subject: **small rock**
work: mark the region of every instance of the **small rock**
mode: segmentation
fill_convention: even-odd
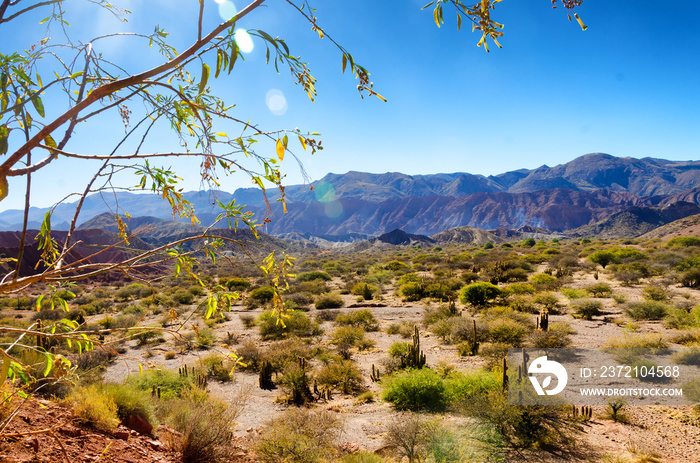
[[[246,430],[246,432],[250,433],[253,432],[254,428],[253,430],[253,427],[248,427]]]
[[[152,441],[148,441],[152,449],[156,451],[166,451],[167,449],[165,445],[162,442],[153,440]]]
[[[124,425],[140,434],[149,436],[152,435],[153,427],[150,423],[147,422],[144,418],[139,415],[131,414],[126,417]]]
[[[123,429],[119,429],[115,431],[114,436],[115,438],[126,441],[129,439],[130,433],[128,430]]]
[[[341,444],[340,445],[340,449],[344,452],[353,454],[358,453],[360,449],[360,445],[358,443],[354,442],[345,442]]]

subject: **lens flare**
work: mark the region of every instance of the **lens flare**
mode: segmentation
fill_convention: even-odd
[[[222,19],[226,21],[230,20],[234,16],[236,15],[238,11],[235,6],[231,1],[225,0],[214,0],[219,4],[218,9],[219,14]]]
[[[280,116],[285,114],[288,108],[288,104],[284,95],[280,90],[272,89],[267,92],[266,97],[266,104],[268,108],[272,114]]]
[[[239,48],[240,52],[248,53],[252,52],[254,48],[254,44],[251,37],[246,30],[242,29],[237,29],[234,34],[234,39]]]
[[[316,200],[322,203],[329,203],[335,200],[335,191],[333,186],[329,183],[322,183],[314,186],[314,193]]]
[[[339,218],[343,214],[344,210],[342,204],[338,201],[331,201],[331,202],[324,204],[324,211],[327,217],[334,219]]]

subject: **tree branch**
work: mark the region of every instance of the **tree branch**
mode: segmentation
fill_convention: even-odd
[[[45,138],[62,125],[78,115],[82,111],[98,101],[124,88],[136,85],[169,70],[177,67],[192,56],[200,49],[215,38],[219,34],[240,19],[246,16],[261,5],[266,0],[255,0],[229,20],[219,25],[206,36],[196,42],[179,56],[161,65],[144,72],[111,82],[98,87],[79,103],[48,124],[31,139],[11,155],[0,167],[0,177],[5,177],[13,166],[18,162],[33,148],[39,145]]]

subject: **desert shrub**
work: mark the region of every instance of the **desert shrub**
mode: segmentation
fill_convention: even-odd
[[[562,294],[569,298],[570,299],[579,299],[585,297],[586,294],[583,290],[579,290],[571,288],[562,288],[561,290]]]
[[[340,391],[345,394],[362,390],[363,384],[363,379],[359,370],[353,361],[349,360],[338,359],[329,362],[322,366],[316,375],[316,379],[319,385],[324,385]]]
[[[318,321],[335,321],[335,320],[339,314],[340,316],[340,311],[336,310],[324,310],[317,312],[315,315],[315,319]]]
[[[364,300],[369,300],[373,299],[373,296],[379,292],[379,288],[377,286],[366,283],[359,283],[354,285],[351,291],[353,295],[361,296]]]
[[[538,330],[534,331],[529,334],[525,343],[527,347],[544,349],[559,348],[565,348],[570,346],[572,342],[569,335],[573,332],[567,323],[552,323],[547,331],[542,331]]]
[[[243,364],[240,368],[251,370],[258,370],[262,360],[262,353],[255,342],[248,340],[237,348],[236,352]]]
[[[192,386],[192,381],[190,377],[180,375],[176,372],[160,368],[155,368],[144,371],[141,375],[130,376],[125,384],[127,384],[143,391],[151,392],[153,387],[160,388],[161,392],[161,398],[165,399],[175,397],[179,397],[184,391]]]
[[[599,283],[593,285],[586,288],[586,290],[592,297],[599,298],[604,298],[612,296],[612,288],[607,284],[603,283]]]
[[[327,294],[318,297],[315,303],[315,308],[318,310],[331,309],[343,307],[344,303],[340,295],[334,294]]]
[[[261,361],[265,360],[269,361],[274,371],[277,372],[282,371],[290,363],[296,363],[300,357],[308,360],[313,357],[312,351],[308,344],[301,339],[297,338],[289,338],[271,344],[261,355]]]
[[[366,338],[364,329],[359,327],[345,326],[341,326],[334,331],[331,336],[333,344],[354,346],[361,350],[365,350],[375,345],[373,340]]]
[[[479,395],[485,394],[493,390],[497,390],[502,387],[502,381],[500,372],[491,370],[490,371],[480,370],[473,370],[466,372],[453,372],[449,374],[445,380],[445,386],[447,390],[448,399],[451,404],[460,401],[466,401]]]
[[[398,286],[399,285],[403,285],[407,283],[418,283],[422,281],[422,279],[418,274],[414,272],[409,272],[411,273],[406,273],[401,276],[397,281]]]
[[[668,293],[666,289],[660,286],[652,286],[645,287],[643,291],[643,296],[645,300],[652,301],[664,301],[668,299]]]
[[[342,460],[342,463],[384,463],[385,459],[377,454],[365,451],[359,451],[358,453],[346,455]]]
[[[463,287],[459,296],[460,301],[464,304],[470,304],[476,307],[482,307],[486,305],[491,301],[500,296],[502,292],[499,287],[487,282],[477,282]]]
[[[263,287],[256,288],[251,291],[249,295],[250,299],[258,302],[263,304],[271,302],[274,297],[275,293],[274,289],[269,286],[261,286]]]
[[[304,307],[308,306],[314,302],[314,298],[312,294],[307,292],[298,292],[289,295],[285,297],[285,300],[294,302],[298,307]]]
[[[512,297],[508,300],[508,305],[515,310],[520,312],[531,313],[539,313],[539,308],[535,304],[533,297],[529,296],[520,295]]]
[[[258,318],[257,323],[261,337],[265,340],[275,340],[287,338],[291,336],[307,337],[320,334],[320,329],[317,323],[313,321],[303,312],[295,310],[290,310],[281,315],[269,310],[262,313]]]
[[[432,283],[425,286],[424,292],[424,296],[442,301],[449,301],[455,298],[455,291],[452,287],[447,284],[441,283]]]
[[[233,361],[226,357],[220,354],[215,353],[201,358],[200,363],[201,368],[202,368],[207,376],[222,382],[227,382],[232,380],[231,373],[234,367]]]
[[[409,282],[400,286],[399,290],[399,294],[403,297],[405,301],[418,301],[424,297],[424,287],[423,283],[419,282]]]
[[[669,306],[663,302],[653,301],[645,301],[641,302],[630,303],[625,309],[625,313],[633,319],[636,320],[659,320],[665,317],[669,310]]]
[[[428,326],[440,320],[441,320],[457,316],[459,316],[459,312],[454,305],[449,304],[445,305],[443,304],[436,308],[429,307],[425,309],[423,317],[423,323]]]
[[[243,326],[247,329],[251,328],[256,325],[254,324],[256,323],[255,316],[251,314],[239,314],[239,318],[243,324]]]
[[[312,270],[314,271],[301,272],[296,276],[296,280],[301,282],[308,281],[320,280],[325,281],[329,281],[333,278],[327,273],[322,271]]]
[[[617,255],[611,251],[605,250],[601,250],[593,253],[588,256],[589,259],[592,263],[601,265],[602,268],[605,268],[608,264],[617,262],[619,259]]]
[[[117,406],[112,397],[108,394],[98,385],[95,384],[90,386],[77,388],[73,392],[67,399],[73,411],[73,416],[79,421],[91,425],[97,429],[104,431],[110,431],[114,429],[118,426],[119,422],[117,415]]]
[[[252,285],[247,279],[238,277],[232,277],[234,278],[220,280],[220,284],[225,287],[230,291],[243,291],[248,289]]]
[[[553,276],[546,273],[538,273],[530,276],[530,282],[531,282],[537,285],[546,285],[555,282],[557,279]]]
[[[172,299],[176,302],[182,305],[191,305],[194,301],[194,295],[190,292],[184,289],[179,289],[172,294]]]
[[[343,314],[338,315],[335,320],[336,324],[343,326],[349,326],[360,327],[367,331],[376,331],[378,328],[378,322],[371,311],[367,309],[363,309],[361,310],[356,310]]]
[[[685,365],[689,365],[700,366],[700,349],[696,348],[690,348],[686,349],[683,349],[673,355],[672,360],[675,363]]]
[[[484,394],[478,394],[468,400],[462,401],[457,405],[464,413],[486,422],[493,426],[508,447],[515,448],[528,448],[559,447],[573,443],[575,434],[579,431],[579,424],[576,419],[571,417],[564,406],[522,406],[509,404],[507,394],[496,388]]]
[[[385,269],[391,271],[409,270],[411,268],[405,263],[397,260],[394,260],[387,262],[384,266]]]
[[[695,236],[678,236],[680,237],[675,237],[668,240],[666,244],[667,247],[683,247],[700,246],[700,238]]]
[[[536,291],[535,287],[530,284],[524,283],[512,283],[503,289],[505,295],[515,295],[534,294]]]
[[[668,347],[668,343],[664,340],[662,335],[653,333],[637,334],[626,333],[621,337],[617,337],[609,338],[604,346],[605,348],[620,349],[638,349],[649,348],[662,349]]]
[[[104,386],[104,390],[107,396],[110,397],[116,406],[117,417],[122,420],[126,419],[130,415],[137,415],[152,425],[156,425],[155,410],[152,401],[150,393],[129,384],[109,384]]]
[[[664,321],[664,325],[669,328],[680,329],[689,327],[694,326],[699,322],[689,311],[681,308],[671,308],[667,313]]]
[[[541,293],[534,296],[533,301],[541,306],[547,310],[551,312],[555,312],[557,308],[559,301],[555,294],[548,292],[544,292],[546,293]]]
[[[334,442],[341,429],[341,423],[332,412],[321,410],[313,410],[302,408],[292,408],[270,422],[264,428],[255,445],[256,454],[265,462],[316,463],[323,461],[332,461],[336,453],[334,446]]]
[[[522,343],[523,338],[530,332],[530,328],[514,320],[505,318],[498,318],[489,322],[488,327],[489,330],[488,335],[490,341],[496,343],[501,343],[510,345],[514,347],[519,347]]]
[[[393,404],[398,410],[417,410],[424,409],[436,411],[444,410],[448,404],[447,390],[443,380],[437,373],[427,368],[412,370],[397,374],[387,379],[383,396],[384,400]]]
[[[211,347],[216,341],[216,336],[215,331],[208,327],[198,327],[195,331],[195,338],[196,344],[199,349],[207,349]]]
[[[597,300],[589,299],[581,299],[579,300],[575,300],[572,304],[572,308],[574,312],[576,317],[582,318],[586,320],[591,320],[593,316],[597,316],[601,314],[602,302]]]
[[[700,268],[693,268],[684,272],[680,275],[678,280],[681,285],[685,287],[696,288],[700,287]]]

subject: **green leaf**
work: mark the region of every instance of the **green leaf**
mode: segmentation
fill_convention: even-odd
[[[71,74],[70,79],[74,79],[80,76],[84,73],[84,71],[81,71]]]
[[[232,46],[231,55],[229,61],[229,66],[228,73],[230,74],[238,57],[239,53],[239,49],[237,44],[233,41]]]
[[[42,118],[45,116],[45,112],[43,103],[40,97],[36,94],[32,97],[31,101],[34,107],[37,112]]]
[[[8,151],[8,145],[9,147],[8,141],[10,130],[5,124],[0,127],[0,155],[5,155]]]
[[[49,354],[46,355],[46,360],[47,362],[46,367],[44,371],[44,377],[47,377],[48,375],[51,371],[53,367],[54,361],[53,356]]]
[[[210,70],[209,66],[205,63],[202,63],[202,74],[199,86],[199,94],[202,94],[204,91],[209,78]]]
[[[342,56],[342,71],[344,74],[347,64],[347,55],[344,53]]]
[[[216,67],[215,78],[218,78],[222,65],[223,61],[224,55],[223,51],[221,49],[217,49],[217,60]]]
[[[44,139],[45,145],[51,148],[57,148],[57,145],[55,141],[51,136],[52,135],[46,135],[46,136]]]

